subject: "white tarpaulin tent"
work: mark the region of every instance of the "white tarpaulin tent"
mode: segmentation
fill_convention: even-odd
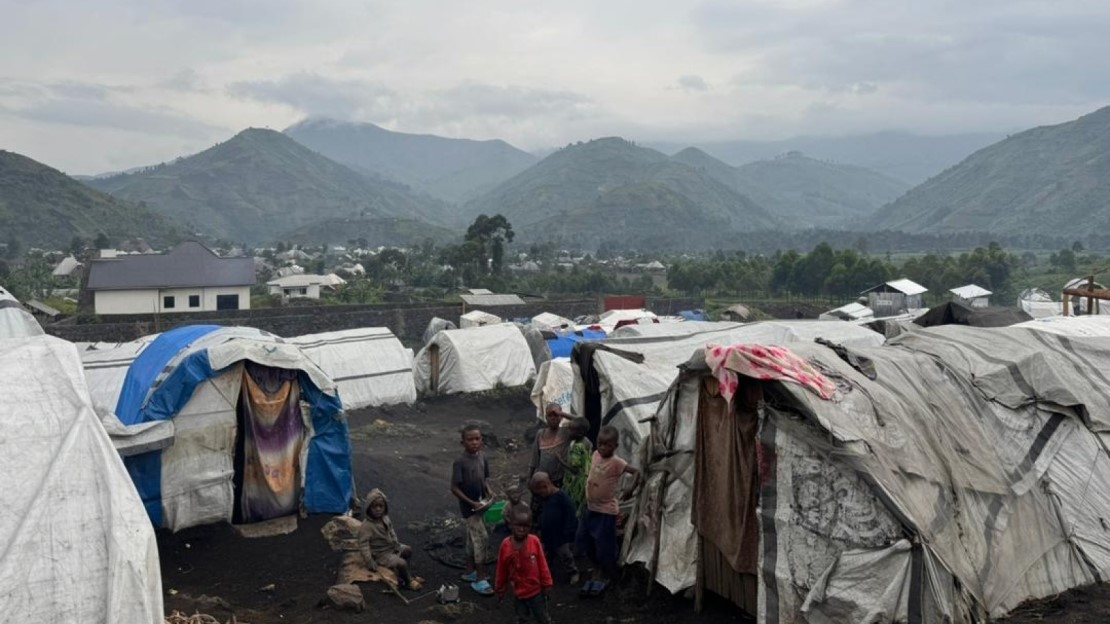
[[[127,472],[92,408],[75,346],[47,335],[0,340],[0,376],[4,381],[4,391],[0,393],[0,415],[5,431],[0,437],[0,469],[6,476],[0,508],[0,615],[5,621],[33,624],[63,622],[99,623],[128,622],[162,623],[163,607],[158,551],[154,531]]]
[[[158,337],[158,333],[150,336],[145,336],[134,341],[114,344],[108,343],[96,343],[79,352],[94,407],[101,417],[114,413],[129,367],[143,350]]]
[[[537,417],[543,421],[546,405],[550,403],[558,403],[564,411],[570,413],[573,408],[573,391],[574,383],[573,370],[569,358],[554,358],[543,363],[539,369],[530,396],[533,403],[537,409]]]
[[[632,337],[611,337],[603,343],[586,343],[576,346],[576,353],[582,353],[582,358],[571,356],[574,373],[574,413],[589,420],[593,437],[602,425],[613,425],[622,433],[619,454],[627,460],[637,462],[636,450],[651,428],[646,419],[651,418],[674,378],[677,366],[687,360],[692,352],[710,342],[749,342],[782,345],[801,341],[812,342],[818,336],[846,346],[877,346],[885,340],[883,336],[867,328],[842,321],[770,321],[747,324],[720,322],[696,322],[644,325],[633,328],[639,335]]]
[[[412,352],[404,347],[387,327],[356,329],[307,335],[286,339],[296,345],[336,383],[345,409],[350,410],[371,406],[405,403],[412,403],[417,399],[412,370]]]
[[[537,329],[543,331],[551,331],[556,332],[571,331],[575,331],[575,323],[571,320],[553,313],[544,312],[531,318],[531,325]]]
[[[642,309],[615,309],[606,311],[600,315],[597,325],[610,334],[620,323],[631,324],[639,323],[644,324],[650,324],[656,322],[658,319],[657,315],[650,311]]]
[[[41,327],[31,314],[25,310],[20,302],[4,289],[0,287],[0,339],[40,335],[44,333]]]
[[[885,347],[851,350],[873,362],[876,378],[872,380],[826,346],[798,343],[787,346],[837,387],[829,401],[797,383],[749,378],[728,358],[713,372],[703,350],[694,354],[663,400],[642,456],[651,459],[626,540],[625,561],[646,563],[656,580],[673,592],[689,587],[723,594],[753,613],[760,624],[879,621],[966,624],[1002,616],[1020,604],[1110,576],[1110,456],[1105,443],[1110,432],[1110,337],[1082,334],[1082,338],[1025,327],[987,329],[953,325],[919,330],[899,337]],[[720,373],[741,374],[731,403],[721,395]]]
[[[464,329],[468,328],[502,323],[504,321],[499,317],[494,315],[480,310],[473,310],[460,316],[460,322],[459,327]]]
[[[1020,294],[1018,300],[1018,306],[1035,319],[1061,315],[1062,313],[1062,302],[1057,302],[1053,301],[1051,295],[1039,289],[1027,289]]]
[[[440,331],[416,356],[414,362],[414,375],[417,391],[423,394],[443,394],[486,391],[499,387],[512,387],[524,385],[536,375],[536,368],[531,350],[519,328],[510,322],[478,327]]]

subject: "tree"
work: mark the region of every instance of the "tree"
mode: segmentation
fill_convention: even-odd
[[[107,235],[103,232],[99,232],[96,237],[94,242],[96,249],[109,249],[112,245],[111,241]]]
[[[511,224],[503,215],[499,214],[492,217],[482,214],[477,217],[467,230],[464,240],[468,243],[474,243],[477,251],[477,267],[479,274],[486,274],[491,272],[495,275],[500,275],[503,269],[504,251],[505,244],[512,242],[514,235]]]

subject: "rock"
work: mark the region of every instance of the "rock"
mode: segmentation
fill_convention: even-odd
[[[346,552],[359,551],[358,532],[362,522],[349,516],[336,516],[320,530],[326,541],[333,551]]]
[[[328,589],[327,596],[329,603],[335,608],[341,610],[348,610],[356,612],[362,612],[365,607],[365,601],[361,590],[357,585],[351,584],[337,584]]]

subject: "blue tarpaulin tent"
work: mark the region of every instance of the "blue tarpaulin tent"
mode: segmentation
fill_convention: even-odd
[[[606,332],[599,330],[586,329],[578,331],[572,332],[564,334],[560,334],[553,338],[546,340],[551,351],[552,358],[565,357],[569,357],[573,349],[575,343],[587,341],[600,341],[605,340],[607,336]]]
[[[688,310],[680,311],[679,314],[682,318],[688,321],[709,321],[708,315],[706,313],[703,309],[696,309],[692,310]]]
[[[117,418],[128,427],[173,419],[176,433],[172,447],[125,458],[125,463],[154,525],[175,529],[232,518],[236,411],[244,361],[297,372],[301,400],[309,405],[311,430],[303,472],[303,507],[310,512],[340,513],[346,511],[353,494],[349,432],[335,384],[295,346],[258,329],[201,325],[183,327],[163,333],[142,352],[130,366],[116,408]]]

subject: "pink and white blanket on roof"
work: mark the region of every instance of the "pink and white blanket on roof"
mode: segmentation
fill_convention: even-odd
[[[779,380],[800,384],[825,400],[831,400],[837,386],[807,362],[787,349],[781,347],[752,344],[724,345],[707,344],[706,349],[706,360],[720,385],[720,392],[730,403],[739,385],[739,375],[761,380]]]

